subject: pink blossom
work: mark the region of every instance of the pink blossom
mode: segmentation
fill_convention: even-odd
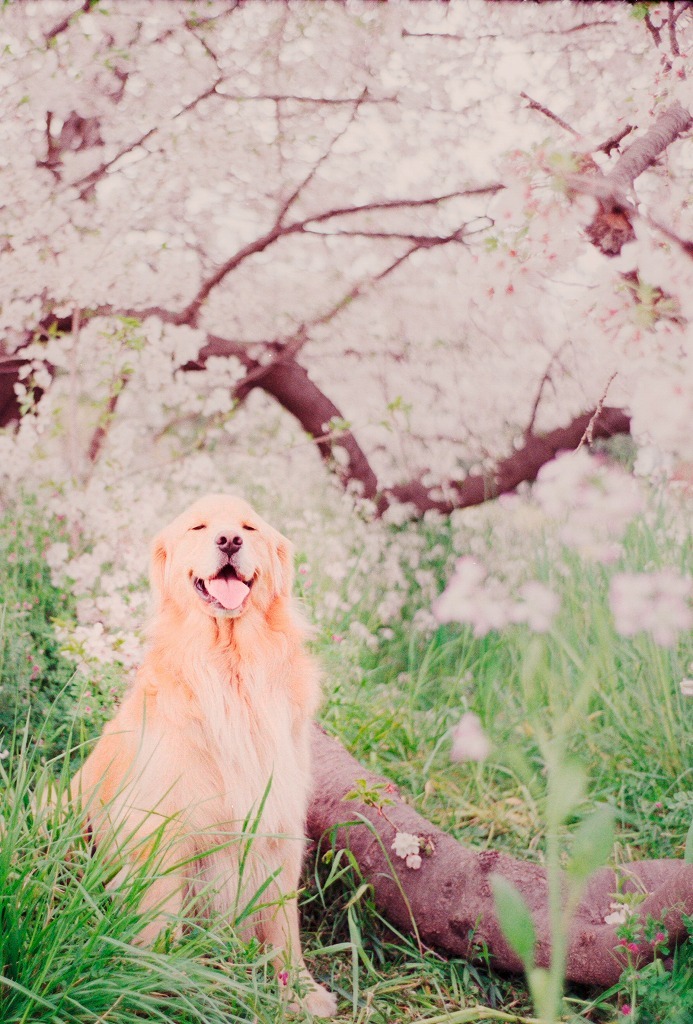
[[[693,611],[690,606],[692,586],[689,578],[682,576],[673,569],[665,569],[654,573],[624,573],[616,575],[612,578],[610,589],[610,604],[616,628],[622,635],[631,636],[643,631],[649,631],[657,643],[663,646],[674,646],[679,633],[693,626]]]
[[[479,717],[471,712],[466,712],[461,718],[453,730],[452,735],[453,742],[450,756],[452,761],[458,762],[465,761],[475,761],[480,762],[486,759],[491,749],[490,742],[484,733]]]
[[[484,566],[471,556],[466,556],[458,560],[455,570],[445,590],[433,603],[433,614],[439,622],[466,622],[472,625],[476,636],[482,636],[493,630],[500,630],[510,622],[511,603],[508,595],[500,581],[488,577]]]
[[[520,587],[519,594],[521,601],[515,604],[511,610],[511,619],[515,622],[525,622],[532,631],[539,633],[548,632],[560,607],[560,603],[556,594],[548,587],[536,580],[532,580],[525,583]]]
[[[565,545],[577,550],[584,557],[594,561],[613,562],[620,554],[620,540],[628,524],[644,507],[643,493],[638,481],[621,469],[600,462],[583,447],[580,451],[565,453],[543,466],[538,475],[535,492],[538,501],[547,514],[561,521],[560,538]]]
[[[632,1013],[632,1009],[630,1005],[625,1002],[621,1007],[620,1011],[623,1016],[628,1016]]]

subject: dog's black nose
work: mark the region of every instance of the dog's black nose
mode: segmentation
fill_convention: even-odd
[[[222,551],[228,555],[234,554],[236,552],[242,547],[243,539],[239,535],[231,536],[225,533],[219,533],[215,539],[216,546]]]

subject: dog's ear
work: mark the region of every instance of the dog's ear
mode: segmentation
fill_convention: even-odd
[[[153,593],[158,604],[163,604],[168,582],[169,550],[165,533],[160,533],[154,540],[151,547],[150,580]]]
[[[274,580],[274,587],[275,595],[286,598],[290,597],[293,585],[294,575],[293,561],[294,557],[293,544],[276,531],[274,531],[274,546],[272,554],[272,568]]]

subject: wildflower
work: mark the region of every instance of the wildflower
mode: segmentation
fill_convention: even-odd
[[[616,926],[625,923],[628,917],[628,909],[626,905],[614,902],[610,902],[609,908],[612,912],[608,914],[604,917],[604,923]]]
[[[517,622],[525,622],[533,632],[544,633],[550,629],[554,618],[560,607],[559,599],[554,592],[541,583],[535,580],[530,580],[522,585],[519,592],[521,602],[514,605],[510,612],[512,621]]]
[[[633,955],[638,955],[640,951],[638,944],[634,942],[630,942],[626,944],[626,949]]]
[[[473,625],[475,636],[483,636],[492,630],[502,629],[510,620],[511,603],[505,590],[499,580],[492,578],[487,579],[486,568],[472,556],[465,556],[458,561],[454,572],[445,590],[433,603],[432,610],[439,623],[450,622],[467,622]]]
[[[623,1004],[620,1011],[623,1016],[629,1016],[632,1012],[632,1007],[628,1004]]]
[[[406,858],[405,862],[407,867],[414,870],[418,870],[421,866],[422,862],[422,857],[418,854],[409,854]]]
[[[9,750],[6,748],[4,748],[0,750],[0,761],[7,759],[9,756]]]
[[[418,855],[420,844],[419,837],[415,835],[397,831],[391,847],[397,856],[403,859],[405,859],[411,856]]]
[[[691,581],[670,568],[654,573],[624,573],[615,575],[611,581],[610,603],[617,631],[623,635],[630,636],[642,631],[649,631],[656,643],[662,646],[673,646],[679,633],[693,626],[693,612],[688,604],[692,589]]]
[[[289,976],[288,971],[284,970],[278,972],[277,977],[279,982],[281,986],[287,986],[289,981]]]
[[[653,941],[655,945],[664,944],[667,940],[667,935],[659,930],[655,935]]]
[[[538,502],[547,515],[564,521],[559,536],[563,543],[581,553],[585,558],[601,562],[612,562],[619,556],[621,539],[629,522],[643,509],[644,499],[639,483],[622,470],[599,462],[584,449],[575,452],[565,453],[543,467],[538,476],[535,491]]]
[[[458,762],[463,761],[474,761],[481,762],[487,757],[490,751],[490,742],[483,731],[479,717],[471,712],[466,712],[461,718],[453,730],[452,735],[453,742],[450,756],[452,761]]]

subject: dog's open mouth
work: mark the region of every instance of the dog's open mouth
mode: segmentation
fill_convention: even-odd
[[[229,564],[221,569],[217,575],[208,579],[194,578],[194,586],[204,600],[228,611],[234,611],[239,609],[250,591],[253,580],[245,581],[239,576],[234,567]]]

